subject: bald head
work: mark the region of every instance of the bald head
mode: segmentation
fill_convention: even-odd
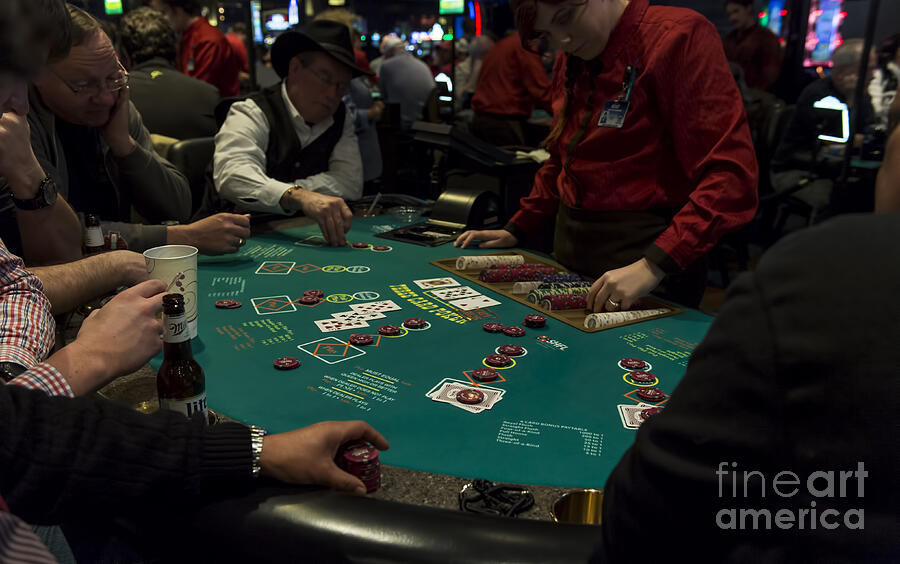
[[[864,43],[863,39],[849,39],[836,49],[832,56],[833,67],[832,74],[832,80],[835,86],[845,99],[851,102],[859,79],[859,66],[863,57]],[[868,69],[873,69],[875,65],[875,59],[874,52],[870,52],[870,57],[868,63]],[[865,76],[870,77],[871,73]]]
[[[849,39],[836,48],[832,56],[832,60],[835,71],[845,69],[849,67],[857,69],[860,63],[864,47],[864,41],[861,39]]]

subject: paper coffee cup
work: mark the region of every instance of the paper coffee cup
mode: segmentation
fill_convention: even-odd
[[[197,302],[198,298],[197,285],[197,261],[198,249],[192,246],[182,245],[167,245],[149,249],[143,253],[146,263],[149,278],[160,280],[166,284],[168,293],[178,293],[184,295],[185,309],[190,339],[197,336],[198,316]]]

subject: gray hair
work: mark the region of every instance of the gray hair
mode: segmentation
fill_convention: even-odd
[[[832,60],[835,69],[845,69],[849,67],[855,67],[859,65],[862,57],[864,46],[864,40],[860,39],[848,39],[833,51]]]

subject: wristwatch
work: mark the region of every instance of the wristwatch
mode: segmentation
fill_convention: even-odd
[[[291,197],[294,192],[302,189],[299,185],[295,184],[287,189],[282,195],[281,199],[284,200],[286,197],[288,202],[291,201]],[[282,203],[282,209],[289,213],[294,213],[300,210],[299,209],[289,208],[285,207]]]
[[[13,196],[12,200],[16,208],[23,210],[38,210],[52,206],[55,202],[58,195],[56,185],[51,177],[47,176],[40,184],[36,196],[30,199],[20,199]]]
[[[254,478],[258,478],[261,470],[261,454],[263,446],[263,438],[268,432],[264,429],[258,426],[250,425],[251,447],[251,476]]]

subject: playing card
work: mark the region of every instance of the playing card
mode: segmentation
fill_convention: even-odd
[[[436,297],[448,301],[455,300],[463,298],[481,296],[481,293],[469,287],[462,286],[438,290],[434,290],[430,293]]]
[[[449,302],[449,303],[458,309],[466,311],[498,305],[500,304],[500,302],[482,295],[454,300]]]
[[[431,396],[433,400],[450,404],[468,411],[477,412],[491,408],[501,399],[503,394],[495,389],[483,387],[476,388],[484,394],[485,398],[480,404],[465,404],[460,402],[456,399],[456,395],[460,390],[475,387],[451,381],[445,383],[435,392]]]
[[[378,313],[401,310],[402,308],[392,301],[390,300],[384,300],[382,301],[377,301],[355,304],[349,306],[353,311],[365,313]]]
[[[386,315],[376,312],[359,312],[351,310],[331,314],[333,318],[348,321],[368,321],[374,319],[386,318]]]
[[[630,405],[632,404],[621,404],[617,406],[623,426],[628,429],[637,429],[644,421],[640,415],[643,410],[651,406],[644,404]]]
[[[328,319],[318,320],[314,322],[321,332],[331,332],[364,327],[368,327],[369,324],[361,320],[351,320],[349,321],[331,318],[333,319]]]
[[[449,277],[444,277],[442,278],[436,278],[419,280],[415,280],[414,283],[423,289],[445,288],[452,286],[458,286],[459,282]]]

